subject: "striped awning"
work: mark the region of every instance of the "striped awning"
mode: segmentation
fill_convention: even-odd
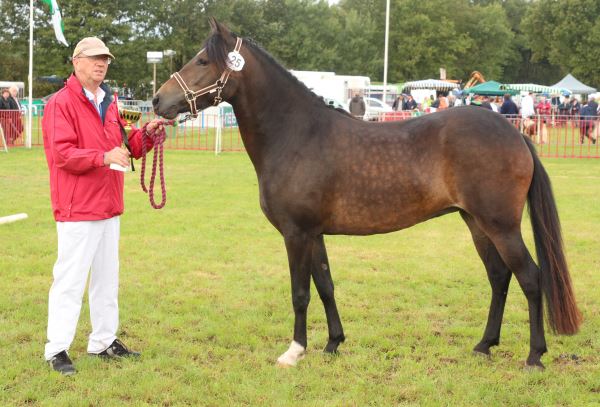
[[[420,89],[433,89],[441,91],[446,91],[454,89],[458,89],[459,85],[455,83],[432,79],[427,79],[425,80],[413,81],[404,83],[403,90]]]
[[[506,84],[501,86],[502,89],[509,89],[521,91],[527,91],[535,93],[542,93],[552,95],[558,95],[560,94],[565,95],[569,95],[572,93],[568,89],[541,85],[529,83],[525,84]]]

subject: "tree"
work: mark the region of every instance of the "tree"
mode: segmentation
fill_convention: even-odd
[[[529,29],[524,32],[532,51],[532,57],[534,61],[541,61],[545,59],[550,63],[560,67],[562,74],[570,72],[585,82],[593,84],[600,84],[600,67],[598,63],[600,55],[600,2],[591,0],[565,0],[558,2],[546,0],[541,0],[532,4],[524,18],[522,26]]]

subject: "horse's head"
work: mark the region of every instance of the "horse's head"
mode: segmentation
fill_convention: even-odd
[[[228,100],[235,92],[237,85],[236,72],[241,70],[244,64],[244,60],[239,51],[242,43],[241,38],[237,38],[223,25],[217,22],[214,18],[210,18],[211,34],[206,41],[204,47],[179,71],[173,74],[169,80],[162,85],[154,97],[153,102],[154,112],[158,115],[171,119],[176,117],[178,113],[190,112],[194,114],[212,105],[216,105],[222,100]]]

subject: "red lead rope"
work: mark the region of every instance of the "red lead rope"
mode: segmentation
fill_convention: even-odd
[[[148,123],[145,124],[142,130],[142,160],[140,177],[140,181],[143,191],[148,193],[151,205],[155,209],[160,209],[164,207],[166,202],[166,190],[164,178],[163,159],[164,142],[166,137],[165,125],[174,125],[174,120],[165,120],[161,123],[162,127],[159,131],[160,125],[148,132],[147,127]],[[150,181],[149,189],[146,188],[145,181],[146,156],[147,150],[146,143],[147,139],[148,138],[152,139],[154,150],[152,170]],[[159,163],[160,181],[162,198],[161,203],[157,205],[154,198],[154,186],[156,175],[157,159]]]

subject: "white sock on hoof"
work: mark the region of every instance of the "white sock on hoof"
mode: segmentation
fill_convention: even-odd
[[[296,366],[297,362],[303,359],[305,355],[305,348],[297,342],[293,341],[292,342],[288,350],[277,359],[278,364],[288,366]]]

